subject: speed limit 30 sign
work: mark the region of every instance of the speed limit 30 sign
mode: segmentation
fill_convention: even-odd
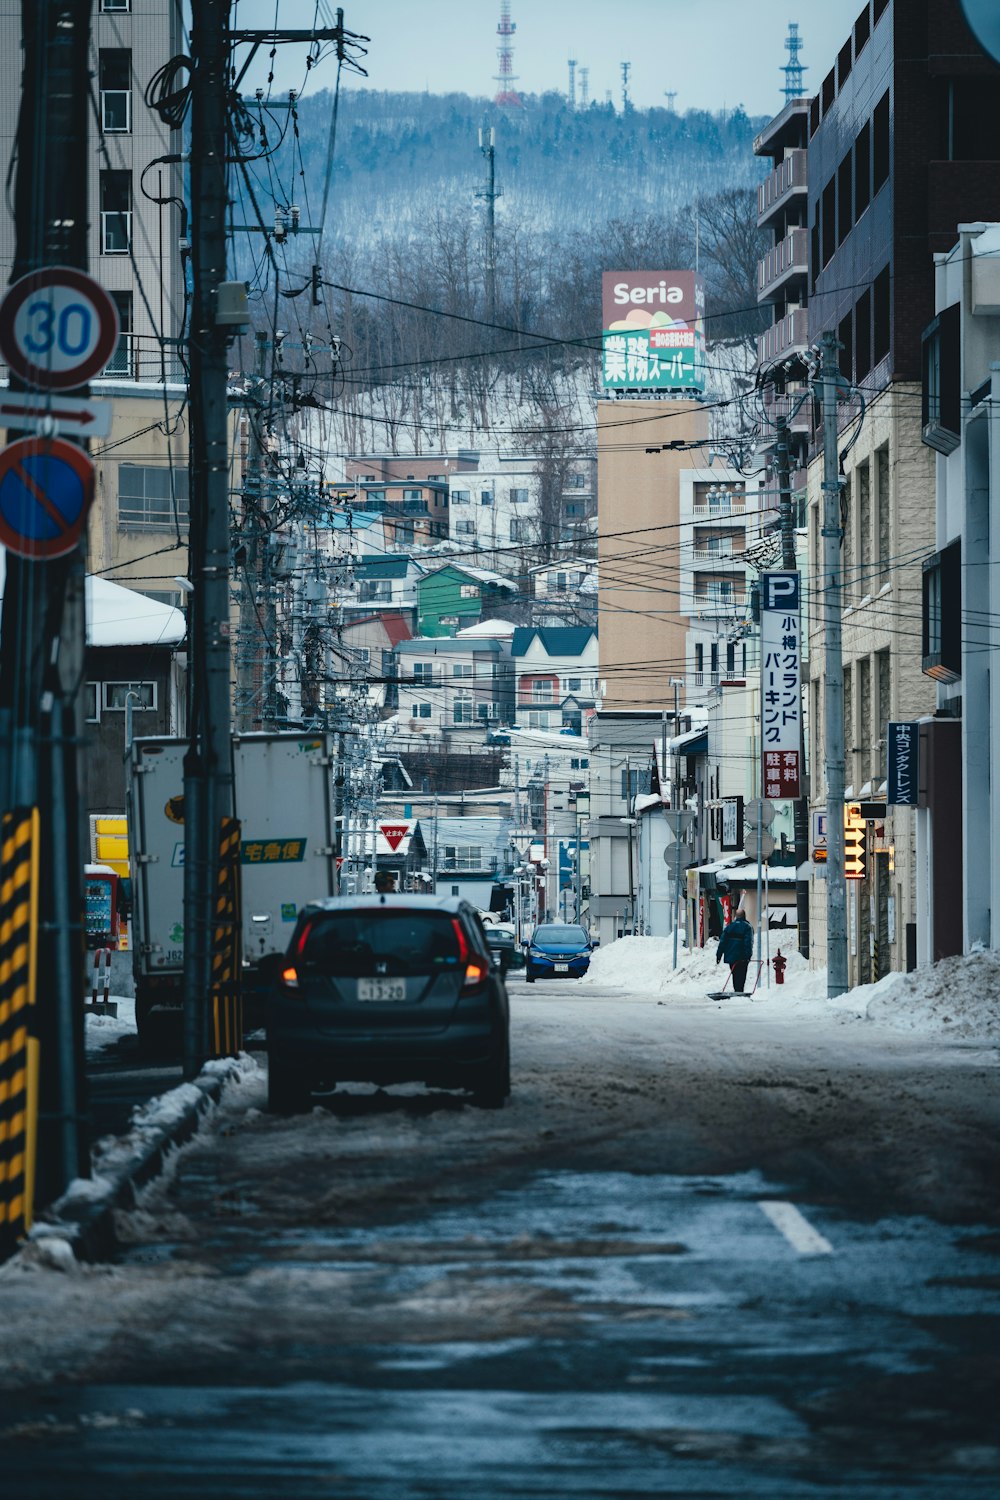
[[[104,368],[116,347],[119,335],[119,322],[116,308],[109,294],[92,278],[73,267],[46,267],[27,274],[12,285],[0,305],[0,353],[13,371],[32,387],[47,390],[68,390],[82,385]]]

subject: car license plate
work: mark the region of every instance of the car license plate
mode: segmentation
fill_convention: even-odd
[[[357,997],[359,1001],[402,1001],[406,999],[406,984],[403,978],[360,978],[357,982]]]
[[[558,962],[553,965],[555,973],[567,973],[569,967],[568,963],[558,963]]]

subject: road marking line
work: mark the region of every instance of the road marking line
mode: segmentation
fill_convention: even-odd
[[[833,1247],[829,1241],[816,1230],[792,1203],[768,1200],[758,1200],[758,1207],[799,1254],[833,1254]]]

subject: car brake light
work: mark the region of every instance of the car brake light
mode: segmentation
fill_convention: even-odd
[[[472,989],[482,984],[486,977],[487,971],[485,966],[477,962],[470,962],[467,966],[462,989]]]
[[[464,962],[468,959],[469,953],[469,947],[460,922],[456,918],[452,918],[452,924],[459,946],[459,961]]]
[[[297,969],[292,966],[284,968],[281,974],[281,981],[286,988],[299,989],[299,981]]]
[[[305,947],[311,932],[312,926],[312,922],[307,922],[303,927],[298,939],[296,946],[296,950],[297,956],[301,958],[304,953]]]

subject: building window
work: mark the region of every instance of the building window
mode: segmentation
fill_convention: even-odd
[[[473,663],[464,662],[453,664],[453,676],[456,678],[471,678],[475,675]]]
[[[880,575],[883,579],[888,577],[890,570],[891,544],[891,504],[889,458],[888,444],[885,444],[876,451],[876,482],[877,553]]]
[[[107,13],[126,13],[131,11],[131,0],[100,0],[100,11]]]
[[[857,302],[855,313],[855,362],[856,378],[859,383],[865,379],[871,370],[871,341],[872,337],[871,316],[871,291],[865,291]]]
[[[529,541],[531,537],[531,522],[526,518],[515,517],[510,520],[510,541],[515,542]]]
[[[532,710],[527,713],[528,727],[534,729],[548,730],[549,726],[549,714],[547,710]]]
[[[883,742],[879,765],[880,778],[886,774],[887,766],[885,751],[885,743],[887,736],[887,725],[892,716],[891,701],[891,654],[887,648],[876,652],[877,731],[878,737]]]
[[[889,94],[887,90],[876,106],[873,116],[872,127],[873,152],[872,171],[872,196],[875,196],[889,178],[890,142]]]
[[[581,691],[582,678],[576,677],[572,677],[567,679],[567,690],[574,693]]]
[[[434,676],[434,668],[433,663],[425,662],[414,662],[412,672],[414,680],[432,681]]]
[[[453,703],[453,723],[458,724],[468,724],[474,722],[474,705],[472,697],[461,697],[455,699]]]
[[[531,683],[531,697],[533,702],[552,702],[554,698],[553,684],[550,680],[542,679],[533,679]]]
[[[873,360],[876,365],[890,353],[890,269],[887,264],[875,278],[873,290]]]
[[[492,490],[483,490],[480,494],[480,502],[482,506],[492,506],[494,502],[494,495]]]
[[[728,642],[726,646],[726,673],[728,678],[733,678],[735,674],[735,642]]]
[[[133,361],[133,298],[131,292],[118,291],[109,293],[118,313],[119,325],[119,339],[105,370],[105,374],[116,374],[136,379],[137,373]]]
[[[432,705],[428,702],[420,702],[412,704],[411,718],[431,719]]]
[[[962,597],[961,576],[961,541],[956,540],[923,562],[922,671],[938,681],[949,683],[961,679],[961,624]]]
[[[499,705],[491,702],[481,702],[476,705],[476,710],[478,718],[485,720],[496,720],[499,716]]]
[[[865,462],[858,465],[856,472],[856,485],[859,537],[858,559],[863,590],[868,593],[870,586],[870,567],[872,547],[872,515],[870,473],[869,463]]]
[[[473,846],[444,846],[444,863],[446,868],[463,870],[480,870],[485,868],[482,846]]]
[[[451,492],[451,503],[457,505],[465,505],[470,503],[471,499],[471,493],[467,490],[455,490]]]
[[[403,493],[403,497],[404,501],[419,501],[424,498],[422,490],[413,488],[404,488]]]
[[[831,260],[836,248],[836,178],[832,176],[822,193],[821,234],[822,244],[822,265],[824,266]]]
[[[85,682],[84,690],[85,721],[89,723],[100,722],[100,701],[99,684],[95,682]]]
[[[475,523],[470,519],[458,519],[454,524],[454,531],[456,535],[474,535],[476,530]]]
[[[131,248],[132,190],[130,171],[111,170],[100,172],[101,232],[101,255],[129,254]]]
[[[638,794],[640,790],[640,772],[638,768],[622,769],[620,776],[621,799],[630,806],[633,800]]]
[[[461,599],[478,599],[480,596],[480,590],[478,586],[473,584],[461,584],[459,591],[459,595]]]
[[[102,684],[101,703],[102,712],[124,712],[130,694],[132,712],[153,711],[157,708],[157,696],[156,683],[151,681],[143,682],[106,682]]]
[[[188,523],[188,472],[186,468],[140,466],[121,463],[118,469],[118,517],[120,526],[173,531],[177,526],[186,527]]]
[[[856,223],[869,206],[871,195],[871,132],[870,123],[866,123],[859,132],[854,148],[854,218]]]
[[[578,472],[574,472],[569,475],[567,484],[567,488],[574,489],[581,489],[585,488],[586,482],[586,477],[584,473]]]
[[[838,244],[842,244],[853,225],[853,209],[852,152],[848,151],[840,164],[837,175],[838,189]]]
[[[101,119],[102,133],[130,133],[132,129],[131,52],[124,49],[101,49],[99,56],[99,76]]]
[[[842,319],[838,327],[838,340],[841,346],[839,353],[839,368],[842,375],[849,384],[853,381],[853,322],[851,312],[846,317]]]
[[[923,382],[922,387],[922,439],[925,444],[946,455],[954,451],[961,440],[960,306],[956,303],[939,314],[922,335]]]
[[[529,496],[529,492],[527,488],[511,488],[509,492],[509,496],[511,503],[527,503]]]

